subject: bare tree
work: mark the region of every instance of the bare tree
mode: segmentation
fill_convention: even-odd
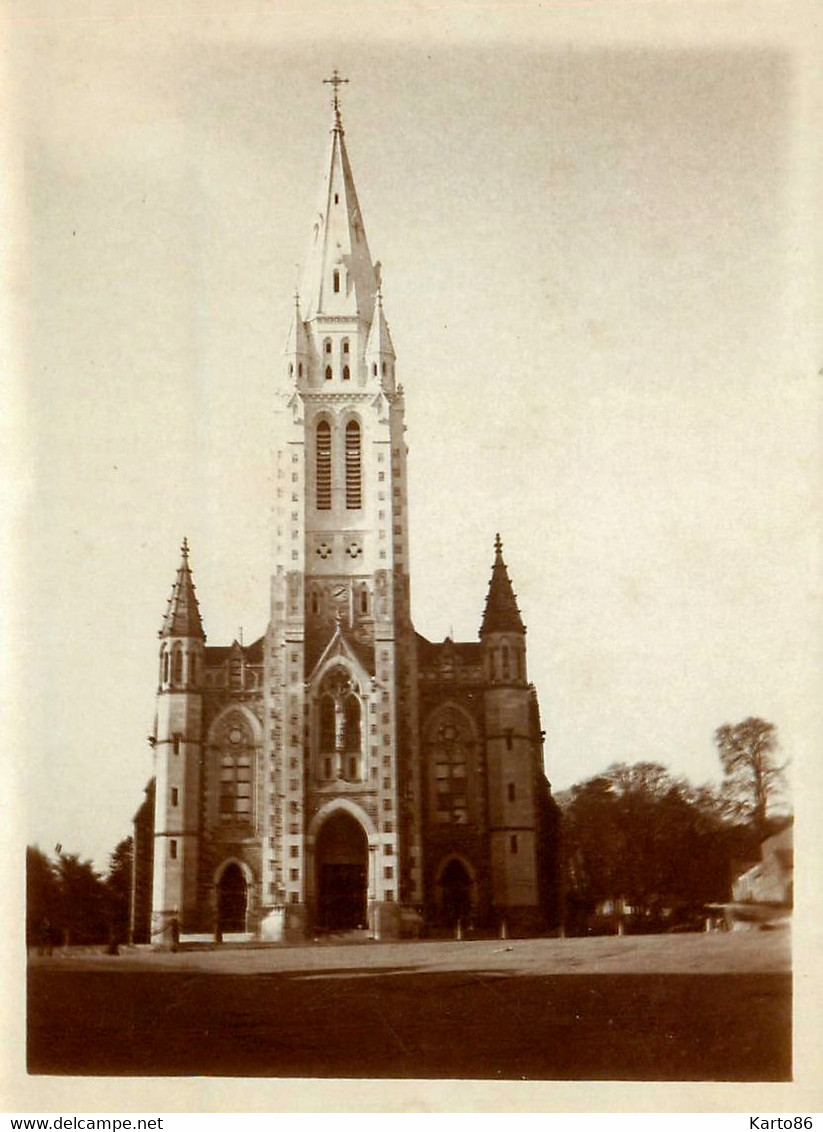
[[[745,813],[762,838],[768,834],[767,814],[770,804],[781,796],[785,787],[784,771],[787,763],[778,764],[775,757],[778,747],[776,725],[759,718],[750,717],[735,725],[724,725],[717,729],[714,736],[725,777],[724,786],[731,797],[741,805]]]

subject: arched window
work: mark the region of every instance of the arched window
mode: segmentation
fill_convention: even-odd
[[[350,350],[349,341],[347,337],[342,340],[342,354],[345,356],[349,355]]]
[[[332,367],[328,364],[325,368],[325,380],[331,380],[333,375]]]
[[[251,737],[243,720],[233,715],[224,724],[221,739],[220,766],[219,815],[222,823],[247,824],[252,823],[252,811],[254,756]]]
[[[468,778],[473,736],[467,720],[460,713],[447,708],[439,718],[439,724],[429,733],[428,756],[430,772],[430,820],[438,824],[465,824],[469,821],[470,811]]]
[[[183,679],[183,655],[181,646],[178,645],[174,647],[172,662],[172,683],[176,686],[182,685]]]
[[[335,294],[340,292],[340,271],[335,269],[333,273],[333,290]]]
[[[361,741],[361,733],[360,728],[361,712],[360,703],[357,697],[349,694],[344,703],[344,740],[346,751],[355,752],[360,751]]]
[[[351,510],[359,510],[362,505],[361,437],[360,426],[356,421],[350,421],[346,427],[345,451],[346,479],[346,509]]]
[[[161,652],[161,684],[168,685],[170,678],[170,655],[165,646]]]
[[[324,341],[324,353],[329,356],[332,352],[332,343],[330,338],[326,338]]]
[[[350,694],[344,702],[344,743],[346,754],[346,776],[349,781],[355,781],[361,778],[360,767],[361,730],[360,724],[361,718],[361,710],[360,703],[356,696]]]
[[[298,377],[301,378],[303,377],[303,366],[302,362],[298,364]]]
[[[294,367],[293,363],[289,363],[289,378],[293,377],[294,373]]]
[[[342,380],[346,381],[350,380],[350,369],[348,365],[344,365],[342,372]]]
[[[320,702],[320,750],[324,755],[335,750],[335,706],[333,696],[324,694]]]
[[[376,363],[373,363],[372,369],[373,373],[373,376],[377,376],[378,372],[378,367]]]
[[[318,614],[320,610],[320,602],[319,595],[316,590],[312,590],[310,598],[310,605],[312,614]]]
[[[328,421],[322,421],[317,425],[316,434],[316,505],[318,510],[331,510],[331,429]]]
[[[359,597],[359,612],[364,615],[368,614],[369,610],[369,591],[365,586],[360,590]]]
[[[510,664],[510,654],[508,645],[504,644],[501,649],[501,657],[502,679],[507,682],[511,677]]]
[[[188,684],[191,686],[196,686],[198,679],[197,662],[198,658],[196,652],[188,652]]]

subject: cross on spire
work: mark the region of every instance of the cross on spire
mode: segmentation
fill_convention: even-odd
[[[323,83],[329,85],[333,88],[332,99],[332,106],[334,114],[334,122],[336,127],[340,127],[341,123],[339,105],[339,87],[349,82],[349,78],[342,78],[335,67],[331,77],[323,80]]]

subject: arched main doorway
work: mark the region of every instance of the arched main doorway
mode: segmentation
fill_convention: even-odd
[[[451,926],[456,925],[459,920],[465,925],[472,917],[472,879],[468,870],[462,862],[455,858],[448,862],[440,876],[439,883],[440,907],[444,922]]]
[[[368,843],[366,833],[358,821],[346,812],[338,812],[329,817],[320,829],[315,848],[315,864],[317,887],[317,927],[326,930],[349,930],[367,925]]]
[[[241,933],[246,931],[246,917],[248,897],[248,890],[246,880],[238,863],[231,862],[223,871],[218,884],[218,926],[221,933]]]

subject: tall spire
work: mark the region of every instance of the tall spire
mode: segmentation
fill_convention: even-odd
[[[159,634],[160,637],[191,637],[205,639],[194,585],[188,559],[189,551],[187,539],[184,538],[181,548],[182,559],[168,604],[162,627]]]
[[[499,532],[495,539],[495,557],[480,633],[481,639],[490,633],[509,632],[522,634],[526,632],[517,604],[502,552],[502,542]]]
[[[333,116],[321,190],[306,259],[300,291],[304,305],[304,317],[307,322],[319,315],[357,316],[367,323],[371,323],[377,284],[345,143],[339,100],[339,86],[346,81],[335,71],[331,79],[323,80],[333,87],[332,108]]]

